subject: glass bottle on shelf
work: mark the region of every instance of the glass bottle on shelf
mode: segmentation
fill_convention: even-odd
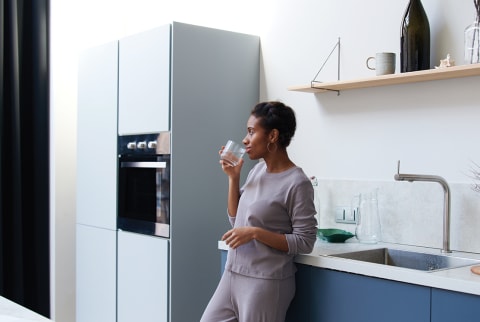
[[[465,64],[469,64],[480,63],[480,24],[478,15],[473,23],[466,27],[464,34],[464,56],[465,54],[464,60]]]
[[[401,73],[406,72],[430,69],[430,29],[428,19],[422,4],[420,0],[410,0],[402,20],[401,27],[400,65]]]

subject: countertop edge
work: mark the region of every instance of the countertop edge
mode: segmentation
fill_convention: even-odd
[[[441,252],[437,249],[433,249],[421,247],[382,243],[370,245],[355,243],[330,244],[318,240],[311,254],[305,254],[297,255],[295,259],[296,263],[302,264],[372,277],[413,284],[452,291],[476,295],[480,295],[480,275],[473,274],[470,270],[470,266],[449,269],[432,272],[427,272],[360,261],[329,256],[332,255],[362,249],[369,249],[385,247],[406,250],[412,250],[430,253]],[[480,260],[480,255],[468,253],[455,252],[450,256],[456,256]],[[228,250],[228,246],[222,241],[218,241],[218,249],[223,250]]]
[[[15,321],[19,322],[23,321],[28,322],[46,322],[51,320],[39,314],[16,303],[0,295],[0,321]]]

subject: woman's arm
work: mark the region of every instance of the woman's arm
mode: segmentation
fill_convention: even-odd
[[[312,184],[308,181],[303,181],[291,195],[291,203],[292,207],[290,212],[292,213],[292,233],[285,235],[289,246],[289,254],[310,253],[313,249],[316,240],[317,224],[315,217],[316,212],[314,204],[314,193]]]
[[[227,204],[228,214],[232,217],[236,217],[239,202],[240,194],[239,181],[239,177],[229,177],[229,182],[228,195]]]
[[[231,217],[235,217],[237,213],[238,205],[240,197],[240,177],[241,169],[244,162],[241,158],[237,166],[232,166],[226,163],[222,159],[220,162],[222,166],[222,170],[227,174],[229,181],[227,203],[227,207],[228,213]]]

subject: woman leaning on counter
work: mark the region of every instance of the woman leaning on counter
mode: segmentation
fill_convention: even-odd
[[[287,149],[296,130],[296,121],[294,112],[291,108],[280,102],[262,102],[254,107],[247,122],[247,134],[243,141],[249,158],[253,160],[263,159],[250,172],[244,184],[240,189],[240,176],[243,160],[236,166],[231,166],[220,160],[223,171],[227,174],[229,183],[228,198],[228,215],[233,228],[225,233],[222,238],[229,247],[225,270],[217,288],[202,317],[201,322],[218,322],[227,321],[250,322],[283,322],[289,305],[295,294],[295,271],[294,256],[299,253],[311,253],[316,239],[316,225],[313,186],[301,168],[294,164],[288,156]]]

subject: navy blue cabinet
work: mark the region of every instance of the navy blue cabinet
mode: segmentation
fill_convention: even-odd
[[[431,299],[432,311],[432,317],[431,322],[448,322],[452,321],[471,322],[476,322],[480,321],[480,296],[437,289],[432,289]]]
[[[393,322],[415,321],[420,322],[430,322],[430,288],[420,286],[364,276],[303,265],[297,265],[298,269],[296,276],[297,288],[296,295],[288,311],[286,321],[292,322],[299,321],[346,322],[357,321],[382,322],[386,321]]]

